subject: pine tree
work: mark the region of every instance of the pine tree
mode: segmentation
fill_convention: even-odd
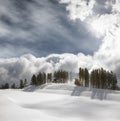
[[[85,77],[84,78],[85,82],[85,86],[88,87],[89,85],[89,73],[87,68],[84,69]]]
[[[3,84],[1,88],[4,89],[8,89],[9,88],[9,84],[8,83],[4,83],[6,84]]]
[[[16,87],[14,82],[11,86],[12,89],[15,89]]]
[[[46,82],[46,77],[47,79],[46,73],[43,73],[43,84],[47,83]]]
[[[80,86],[81,86],[80,80],[79,79],[75,79],[75,83],[74,81],[75,85]]]
[[[33,74],[32,78],[31,79],[31,84],[33,85],[37,85],[37,82],[36,75]]]
[[[24,84],[23,80],[20,80],[20,89],[24,88]]]
[[[40,78],[41,74],[39,73],[36,77],[36,85],[41,85],[41,76]]]
[[[47,76],[47,82],[49,82],[47,83],[52,82],[52,73],[48,73]]]
[[[117,78],[115,74],[113,74],[112,77],[113,81],[112,82],[112,87],[111,87],[114,91],[117,87]]]
[[[54,74],[54,83],[67,83],[69,76],[67,71],[66,71],[58,70],[60,71],[55,71]]]

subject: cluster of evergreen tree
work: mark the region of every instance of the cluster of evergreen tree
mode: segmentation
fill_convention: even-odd
[[[69,75],[67,71],[66,71],[58,70],[60,71],[55,71],[54,74],[54,81],[52,82],[57,83],[67,83]]]
[[[25,87],[27,83],[27,79],[23,80],[20,80],[20,82],[18,86],[17,87],[15,83],[13,83],[10,87],[9,83],[2,84],[0,87],[0,89],[7,89],[11,88],[12,89],[21,89]]]
[[[85,87],[89,86],[89,73],[87,68],[82,69],[84,68],[80,68],[79,71],[79,79],[81,83],[82,86],[87,86]]]
[[[91,71],[91,72],[90,74],[87,68],[79,68],[79,78],[75,79],[75,84],[81,86],[97,88],[104,89],[111,89],[115,90],[116,89],[120,89],[117,86],[117,79],[115,74],[111,71],[107,71],[102,68],[100,69],[95,69]],[[68,82],[69,74],[67,71],[59,70],[53,73],[49,73],[41,72],[36,75],[34,73],[31,79],[31,85],[41,85],[47,83],[66,83]],[[20,80],[19,87],[18,85],[16,86],[14,82],[12,85],[9,85],[8,83],[4,83],[6,84],[0,86],[1,89],[6,89],[10,88],[17,89],[15,88],[19,89],[17,88],[21,89],[23,88],[27,85],[27,81],[26,79],[24,80]]]
[[[31,84],[34,85],[41,85],[46,83],[46,73],[43,72],[42,74],[40,71],[40,73],[36,75],[34,74],[31,79]]]
[[[96,69],[91,72],[91,78],[90,76],[91,85],[92,87],[106,89],[116,89],[117,87],[117,79],[115,74],[111,71],[107,71],[102,68],[100,69]]]
[[[27,84],[27,79],[23,80],[21,78],[19,88],[21,89],[25,87]]]
[[[47,83],[51,83],[52,81],[52,73],[47,73]]]
[[[88,69],[86,68],[82,69],[81,67],[79,70],[79,79],[75,79],[75,84],[80,86],[91,87],[95,88],[108,89],[117,89],[117,79],[115,74],[111,71],[107,71],[102,68],[100,69],[96,69],[92,70],[92,71],[89,75]]]
[[[0,87],[0,89],[8,89],[9,87],[9,83],[5,83],[6,84],[2,84]]]
[[[49,73],[41,72],[36,75],[34,73],[33,76],[31,78],[31,85],[37,85],[35,86],[40,85],[47,83],[67,83],[69,75],[67,71],[57,70],[59,71],[55,71],[54,73]],[[6,83],[0,86],[0,89],[6,89],[10,88],[15,89],[21,89],[25,87],[27,83],[27,80],[26,79],[24,80],[21,79],[19,85],[18,87],[18,85],[16,86],[14,82],[10,87],[9,83]]]
[[[67,83],[68,77],[69,76],[67,71],[66,71],[58,70],[60,71],[56,71],[52,74],[53,73],[48,73],[42,72],[41,74],[41,72],[38,74],[36,76],[34,73],[31,79],[31,85],[41,85],[47,83],[52,83],[50,82],[55,83]]]

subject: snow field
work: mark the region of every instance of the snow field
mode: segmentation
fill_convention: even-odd
[[[60,84],[60,85],[55,84],[52,84],[48,85],[44,85],[44,86],[40,88],[40,87],[36,88],[31,86],[26,88],[22,90],[10,90],[12,89],[4,90],[0,90],[0,121],[69,121],[119,121],[120,119],[120,114],[119,116],[120,108],[120,93],[117,91],[103,90],[91,89],[87,88],[77,87],[73,85]],[[103,97],[105,98],[100,98]]]

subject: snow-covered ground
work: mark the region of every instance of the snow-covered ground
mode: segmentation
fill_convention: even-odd
[[[0,121],[120,121],[120,92],[116,91],[104,90],[93,89],[78,87],[68,84],[48,84],[40,87],[29,86],[22,90],[14,90],[10,89],[6,90],[0,90]]]

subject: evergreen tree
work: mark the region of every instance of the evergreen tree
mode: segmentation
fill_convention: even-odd
[[[14,82],[11,86],[12,89],[15,89],[16,87]]]
[[[66,71],[58,70],[60,71],[55,71],[54,74],[54,81],[52,82],[57,83],[67,83],[69,76],[67,71]]]
[[[115,90],[117,87],[117,78],[115,74],[113,74],[112,77],[113,81],[112,79],[112,85],[111,89]]]
[[[43,72],[43,84],[47,83],[46,82],[46,77],[47,79],[46,74],[46,73]]]
[[[36,78],[36,85],[41,85],[41,74],[39,73]]]
[[[88,87],[89,85],[89,73],[87,68],[85,68],[84,70],[85,76],[84,74],[85,78],[84,76],[85,83],[85,86]]]
[[[47,82],[49,82],[47,83],[52,82],[52,73],[48,73],[47,76]]]
[[[75,79],[75,83],[74,81],[75,85],[80,86],[81,86],[80,80],[79,79]]]
[[[1,88],[2,89],[8,89],[9,88],[9,84],[7,83],[6,83],[2,85]]]
[[[5,89],[8,89],[9,88],[9,84],[7,82],[5,85]]]
[[[23,80],[20,80],[20,89],[24,88],[24,84]]]
[[[37,81],[36,76],[34,73],[31,79],[31,84],[33,85],[37,85]]]

